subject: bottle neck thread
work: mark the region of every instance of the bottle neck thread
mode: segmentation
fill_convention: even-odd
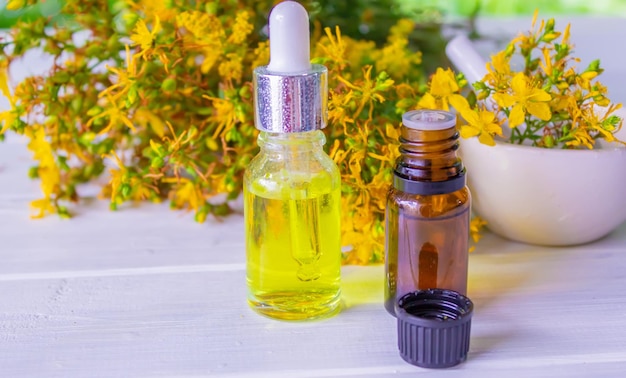
[[[400,143],[400,156],[397,161],[394,172],[394,187],[405,192],[426,195],[451,193],[464,187],[466,182],[465,177],[465,168],[456,153],[459,147],[459,134],[455,127],[438,130],[420,130],[403,126],[401,130]]]
[[[325,136],[322,131],[318,130],[313,131],[292,133],[283,133],[263,132],[259,133],[258,144],[262,151],[269,153],[292,153],[309,152],[317,150],[322,150],[326,140]]]

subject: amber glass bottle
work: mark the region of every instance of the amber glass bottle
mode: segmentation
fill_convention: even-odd
[[[470,210],[470,192],[466,186],[465,169],[457,155],[459,133],[456,129],[456,118],[452,113],[435,110],[417,110],[404,113],[400,141],[400,156],[397,161],[394,173],[393,184],[388,193],[386,211],[386,266],[385,309],[395,316],[394,303],[403,295],[416,290],[437,288],[454,290],[466,296],[467,291],[468,251]]]

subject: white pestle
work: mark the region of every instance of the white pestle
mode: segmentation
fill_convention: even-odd
[[[488,72],[486,68],[486,63],[482,56],[478,53],[473,44],[466,35],[461,34],[449,41],[445,49],[447,56],[456,68],[463,73],[470,84],[472,84],[483,79]]]

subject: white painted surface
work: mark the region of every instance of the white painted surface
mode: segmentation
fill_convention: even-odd
[[[201,225],[193,222],[191,215],[170,211],[166,205],[146,205],[109,212],[106,204],[95,201],[83,205],[77,218],[68,221],[50,217],[37,221],[28,219],[28,202],[39,195],[37,184],[25,178],[31,156],[20,141],[14,138],[0,145],[0,377],[258,377],[344,377],[457,376],[478,377],[623,377],[626,371],[626,226],[592,244],[569,248],[546,248],[513,243],[488,234],[470,258],[469,294],[475,304],[469,360],[453,369],[435,371],[417,368],[402,362],[396,351],[395,321],[382,307],[382,266],[343,268],[344,310],[337,317],[314,323],[280,323],[254,314],[245,303],[243,224],[239,215]],[[626,74],[621,61],[617,62],[614,41],[626,39],[626,28],[617,20],[597,24],[602,33],[618,24],[621,38],[602,39],[605,49],[595,47],[594,54],[611,57],[607,65],[615,68],[610,88],[623,91]]]

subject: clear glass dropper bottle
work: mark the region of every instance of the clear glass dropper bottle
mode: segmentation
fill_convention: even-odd
[[[275,6],[270,15],[270,62],[268,66],[257,67],[254,72],[255,98],[255,125],[261,131],[258,141],[261,150],[247,168],[244,178],[244,206],[247,260],[248,302],[254,310],[269,317],[286,320],[313,319],[332,315],[338,311],[340,302],[340,175],[337,166],[323,150],[326,136],[319,130],[326,126],[327,98],[327,70],[323,65],[310,65],[308,13],[299,3],[286,1]]]
[[[467,290],[470,207],[470,192],[466,185],[465,169],[457,154],[459,133],[456,129],[456,118],[452,113],[436,110],[417,110],[404,113],[400,141],[400,154],[394,172],[393,184],[387,196],[386,217],[386,265],[385,308],[395,316],[395,304],[400,297],[415,290],[436,289],[450,289],[465,295]]]

